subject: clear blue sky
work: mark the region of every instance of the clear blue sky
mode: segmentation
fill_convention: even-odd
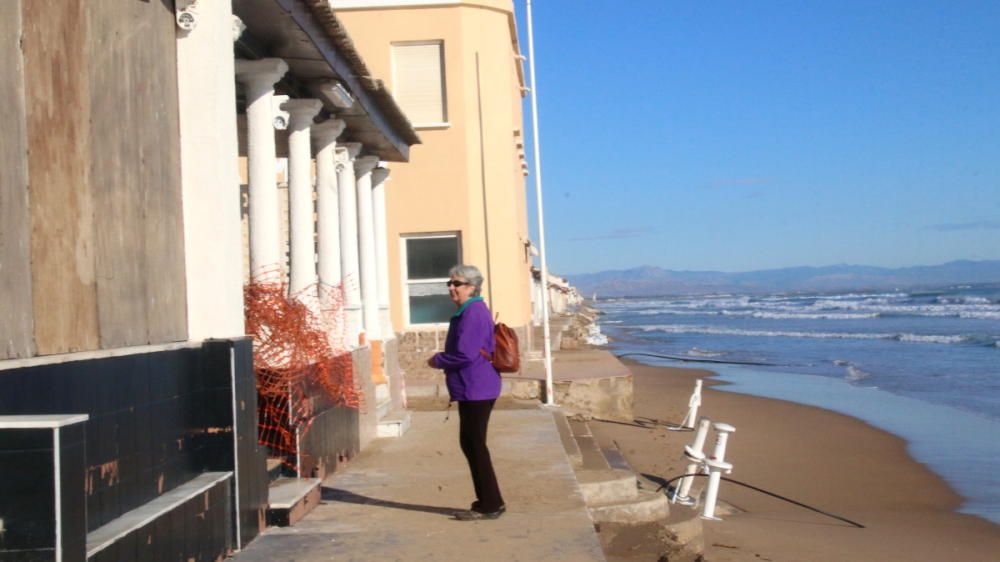
[[[956,259],[1000,259],[1000,1],[920,1],[708,2],[663,0],[533,0],[549,269],[563,275],[650,264],[672,269],[749,270],[804,265],[845,263],[893,267],[940,263]],[[516,0],[523,52],[527,55],[525,0]],[[533,239],[537,240],[533,176],[528,177]],[[525,114],[530,142],[530,107],[525,99]]]

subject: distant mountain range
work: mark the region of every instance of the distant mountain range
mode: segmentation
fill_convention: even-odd
[[[920,266],[901,268],[886,268],[866,266],[840,265],[821,267],[800,267],[733,273],[709,271],[672,271],[653,266],[642,266],[625,270],[616,270],[568,276],[569,282],[578,288],[584,296],[589,297],[596,292],[599,297],[628,296],[652,296],[676,294],[733,293],[820,292],[848,290],[879,290],[962,284],[1000,283],[1000,260],[984,261],[961,260],[934,266]]]

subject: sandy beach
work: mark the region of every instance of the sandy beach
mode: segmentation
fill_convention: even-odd
[[[735,467],[730,477],[861,523],[864,530],[723,481],[719,498],[739,510],[719,522],[705,521],[705,558],[710,561],[760,560],[781,561],[1000,561],[1000,527],[981,518],[954,512],[963,500],[939,477],[907,454],[905,441],[854,418],[818,408],[788,402],[713,390],[712,373],[706,370],[656,367],[629,362],[635,378],[635,416],[677,423],[683,416],[696,378],[706,379],[701,414],[737,427],[729,442],[727,458]],[[602,441],[615,441],[637,472],[664,478],[682,475],[686,464],[681,457],[682,447],[693,439],[692,432],[672,432],[657,424],[642,427],[595,421],[591,426]],[[710,435],[706,448],[710,450],[715,435]],[[699,480],[694,490],[700,490],[705,480]]]

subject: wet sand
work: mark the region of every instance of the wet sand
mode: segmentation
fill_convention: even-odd
[[[683,418],[696,378],[705,378],[701,415],[736,426],[730,438],[726,459],[735,465],[730,477],[864,524],[864,530],[723,481],[719,498],[740,511],[722,516],[725,521],[705,521],[705,558],[710,561],[770,560],[775,561],[1000,561],[1000,527],[981,518],[954,512],[963,500],[942,479],[909,456],[904,440],[851,417],[822,409],[778,400],[717,391],[710,371],[648,366],[627,362],[635,377],[635,416],[676,423]],[[683,446],[693,440],[693,432],[672,432],[657,424],[641,427],[595,421],[591,426],[601,440],[615,441],[637,472],[668,478],[682,474],[687,463],[681,457]],[[707,480],[698,478],[693,491],[700,491]],[[715,436],[710,434],[705,450],[711,451]],[[687,508],[673,505],[674,517]]]

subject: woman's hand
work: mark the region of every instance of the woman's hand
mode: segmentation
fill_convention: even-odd
[[[435,356],[432,355],[427,361],[427,365],[432,368],[438,368],[436,363],[435,360]]]

